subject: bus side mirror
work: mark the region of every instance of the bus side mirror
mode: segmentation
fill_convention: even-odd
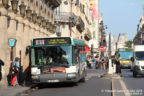
[[[131,61],[134,62],[134,57],[131,57]]]

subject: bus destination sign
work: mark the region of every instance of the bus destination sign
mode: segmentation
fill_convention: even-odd
[[[33,44],[36,45],[53,45],[66,44],[71,44],[71,42],[70,38],[37,38],[39,39],[34,39]]]

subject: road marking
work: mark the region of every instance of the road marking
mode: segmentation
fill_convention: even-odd
[[[121,86],[125,95],[126,96],[131,96],[129,91],[126,86],[123,80],[121,79],[119,79],[120,81]]]

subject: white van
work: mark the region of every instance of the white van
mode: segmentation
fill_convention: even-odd
[[[133,77],[136,77],[138,75],[144,75],[144,45],[134,45],[134,50],[133,48],[134,55],[133,53],[134,57],[131,58],[132,63],[132,67],[131,68],[133,72]]]

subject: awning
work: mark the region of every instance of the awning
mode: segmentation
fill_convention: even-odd
[[[86,44],[85,47],[85,51],[88,53],[90,49]]]

